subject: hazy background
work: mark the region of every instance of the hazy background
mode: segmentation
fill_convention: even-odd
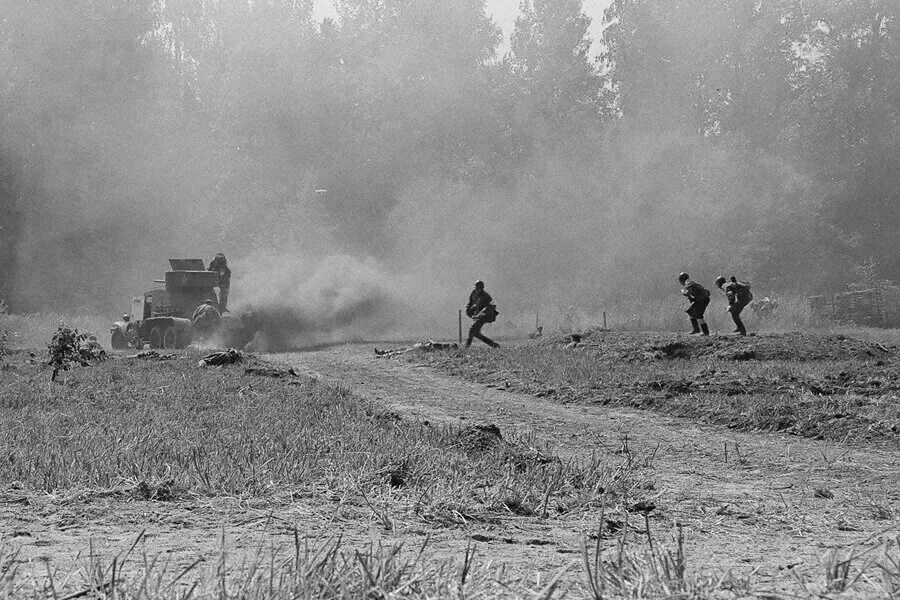
[[[900,261],[896,248],[900,178],[900,53],[897,3],[884,1],[735,1],[615,0],[604,16],[605,2],[533,0],[520,6],[497,0],[337,0],[333,10],[308,0],[78,0],[0,1],[0,296],[17,312],[50,311],[118,314],[168,268],[165,258],[228,256],[233,272],[231,305],[272,315],[273,331],[286,322],[288,343],[355,336],[447,334],[476,277],[485,280],[505,317],[577,306],[588,312],[665,300],[677,292],[676,274],[684,269],[708,285],[718,273],[752,279],[756,295],[840,290],[853,283],[897,278]]]

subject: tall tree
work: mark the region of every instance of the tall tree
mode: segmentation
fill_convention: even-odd
[[[514,78],[519,102],[525,103],[534,115],[556,125],[577,120],[582,126],[584,119],[594,119],[601,114],[601,79],[588,54],[592,44],[587,32],[591,21],[583,11],[582,0],[522,0],[511,39],[511,48],[504,62]]]
[[[896,232],[900,224],[900,65],[900,8],[896,3],[877,0],[860,0],[837,2],[823,0],[807,8],[809,26],[802,51],[802,69],[794,76],[799,95],[790,108],[790,121],[784,136],[789,149],[802,159],[814,175],[831,186],[826,201],[830,221],[852,241],[852,256],[858,265],[874,259],[881,276],[900,280],[900,257],[896,252]]]

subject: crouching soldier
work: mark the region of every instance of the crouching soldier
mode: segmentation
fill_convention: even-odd
[[[221,323],[222,318],[220,312],[216,309],[214,300],[208,299],[196,309],[191,318],[192,322],[193,331],[199,339],[207,339],[213,335],[218,329]]]
[[[101,360],[106,358],[106,352],[94,334],[90,334],[83,340],[79,343],[79,350],[82,358],[90,360],[97,359]]]
[[[681,273],[679,276],[679,281],[682,287],[682,294],[691,302],[688,308],[685,312],[688,314],[692,328],[691,334],[701,334],[705,336],[709,336],[709,329],[707,324],[704,319],[705,310],[710,302],[710,292],[701,285],[691,280],[687,273]]]
[[[728,303],[727,313],[729,312],[736,326],[734,333],[741,335],[746,335],[746,329],[740,317],[741,312],[753,299],[749,283],[739,282],[733,275],[728,282],[724,276],[720,276],[715,281],[716,285],[725,293]]]
[[[477,280],[474,288],[470,295],[468,303],[466,307],[466,315],[473,319],[473,323],[470,328],[465,346],[468,347],[471,345],[473,338],[477,338],[493,348],[499,347],[499,344],[495,342],[481,333],[481,329],[485,324],[494,322],[498,313],[497,307],[494,304],[492,298],[485,290],[483,281]]]

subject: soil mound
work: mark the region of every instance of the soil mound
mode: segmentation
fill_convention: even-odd
[[[614,332],[595,328],[578,334],[552,335],[529,342],[531,346],[550,346],[590,352],[600,358],[630,361],[712,358],[720,360],[743,361],[755,360],[762,361],[788,360],[793,361],[854,360],[867,361],[897,357],[897,349],[836,334],[825,334],[793,332],[743,336],[720,335],[704,336],[691,336],[683,334],[636,334],[632,332]]]

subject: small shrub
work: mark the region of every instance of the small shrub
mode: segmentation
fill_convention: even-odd
[[[91,362],[104,359],[106,354],[99,345],[88,341],[88,334],[79,333],[77,329],[73,329],[61,322],[48,345],[48,365],[53,368],[51,380],[55,381],[60,370],[66,371],[73,365],[89,366]]]

